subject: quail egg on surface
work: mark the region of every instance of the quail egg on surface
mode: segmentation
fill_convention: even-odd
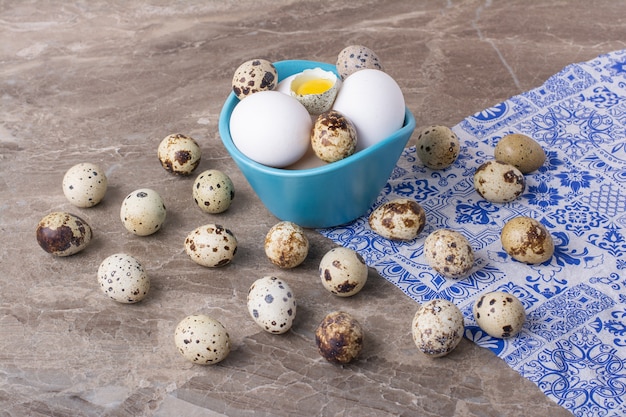
[[[473,250],[467,238],[457,231],[446,229],[439,229],[431,232],[424,242],[424,255],[430,266],[442,276],[450,278],[460,278],[466,275],[472,269],[474,262],[474,255]]]
[[[515,336],[520,332],[526,319],[525,309],[519,299],[513,295],[505,292],[497,291],[482,295],[475,303],[473,307],[473,314],[476,321],[480,328],[492,337],[499,338],[506,338]]]
[[[362,256],[357,252],[351,249],[343,247],[337,247],[330,250],[325,254],[320,262],[319,268],[319,272],[322,284],[327,290],[336,295],[342,297],[346,297],[351,296],[359,292],[365,286],[368,276],[368,268]]]
[[[230,263],[234,257],[237,251],[237,240],[233,233],[228,229],[218,224],[206,224],[195,229],[187,235],[184,244],[186,252],[195,263],[207,267],[219,267],[224,266]]]
[[[546,159],[546,154],[540,144],[528,136],[521,134],[510,134],[501,138],[496,145],[494,152],[495,159],[501,162],[508,163],[519,169],[522,174],[526,174],[534,171],[540,168],[544,163]]]
[[[230,206],[235,194],[234,186],[232,181],[229,176],[219,170],[211,169],[203,172],[197,177],[193,185],[192,192],[195,203],[205,212],[214,214],[226,211]]]
[[[234,93],[240,100],[261,91],[267,91],[275,89],[278,78],[277,70],[271,62],[265,59],[252,59],[241,64],[236,70],[233,76],[232,83],[232,88]]]
[[[270,228],[265,238],[264,247],[266,255],[271,262],[278,267],[288,269],[293,268],[301,264],[307,258],[309,247],[309,242],[302,227],[292,222],[286,221],[281,221]]]
[[[521,195],[524,191],[526,186],[526,182],[523,174],[514,166],[510,164],[492,160],[484,163],[477,168],[474,174],[474,186],[479,195],[488,201],[495,203],[504,203],[513,201]]]
[[[291,95],[297,99],[307,110],[312,115],[316,115],[330,110],[340,88],[341,81],[334,72],[322,70],[321,68],[314,68],[304,70],[291,79],[290,90]]]
[[[134,191],[126,196],[122,203],[120,211],[120,217],[123,224],[128,231],[139,236],[148,236],[158,231],[162,226],[165,221],[166,215],[166,209],[162,198],[156,191],[146,188],[142,188]]]
[[[383,71],[384,69],[377,54],[371,49],[362,45],[349,45],[339,52],[337,59],[336,67],[342,79],[346,78],[350,75],[362,69],[374,69]]]
[[[501,232],[501,242],[504,249],[511,257],[521,262],[532,264],[539,264],[547,261],[554,255],[554,243],[551,235],[542,223],[532,218],[525,216],[518,216],[506,222]]]
[[[462,313],[458,307],[449,301],[442,299],[435,299],[420,305],[412,321],[412,334],[415,344],[420,351],[431,357],[441,357],[447,355],[458,345],[462,338],[464,333],[464,318]]]
[[[81,163],[71,167],[65,174],[63,179],[62,186],[65,197],[75,206],[83,208],[91,207],[101,202],[105,195],[107,190],[108,181],[105,173],[98,165],[91,163]]]
[[[44,251],[51,254],[62,257],[75,254],[86,248],[92,239],[92,229],[86,221],[79,217],[73,214],[65,212],[52,212],[42,218],[38,224],[36,231],[37,242]]]
[[[348,364],[357,358],[363,348],[364,336],[364,332],[361,325],[351,314],[341,311],[336,311],[326,315],[315,331],[315,338],[319,354],[328,361],[340,364]]]
[[[370,215],[368,219],[369,224],[372,230],[379,235],[385,238],[395,240],[411,240],[417,237],[421,233],[425,226],[426,222],[426,215],[424,210],[421,205],[412,199],[404,198],[397,198],[384,203],[375,209]]]
[[[197,314],[188,316],[179,322],[175,330],[174,339],[175,345],[183,357],[194,363],[202,365],[210,365],[218,363],[226,358],[230,352],[231,348],[230,336],[224,326],[217,320],[209,316],[201,314]]]
[[[330,110],[319,115],[316,119],[314,123],[311,135],[311,141],[312,149],[319,158],[326,162],[335,162],[345,158],[353,154],[356,150],[357,138],[356,130],[352,122],[340,113],[334,110]]]
[[[164,138],[159,144],[157,152],[160,163],[165,170],[171,173],[181,175],[190,175],[199,165],[201,158],[201,150],[197,142],[191,137],[181,134],[171,134]]]
[[[296,299],[294,294],[287,282],[276,277],[270,276],[266,276],[255,281],[249,289],[247,300],[248,311],[255,322],[267,332],[275,334],[281,334],[286,332],[292,327],[296,314]]]
[[[425,166],[432,169],[443,169],[449,167],[458,157],[460,150],[460,143],[456,134],[449,128],[445,126],[435,125],[423,129],[419,134],[416,141],[416,154]]]
[[[150,286],[150,280],[143,266],[137,259],[130,255],[122,253],[118,253],[110,256],[103,260],[98,269],[97,275],[101,290],[112,299],[118,302],[127,304],[139,302],[145,298],[148,293]]]

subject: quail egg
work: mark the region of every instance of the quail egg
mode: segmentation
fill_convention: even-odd
[[[234,93],[240,100],[255,93],[262,91],[274,90],[276,87],[278,76],[275,66],[269,61],[265,59],[252,59],[241,64],[236,70],[233,76],[232,83],[232,89]]]
[[[424,242],[424,254],[427,261],[433,269],[443,276],[449,278],[460,278],[466,275],[472,269],[474,262],[474,255],[473,250],[467,238],[457,231],[446,229],[439,229],[431,232]]]
[[[88,246],[92,239],[92,229],[86,221],[79,217],[73,214],[65,212],[52,212],[41,219],[36,229],[36,234],[37,242],[44,251],[51,254],[62,257],[75,254],[83,250]]]
[[[492,337],[499,338],[508,338],[517,335],[521,330],[526,319],[525,309],[519,299],[513,295],[505,292],[496,291],[482,295],[475,303],[473,307],[473,314],[476,321],[480,328]]]
[[[281,221],[270,228],[265,238],[264,247],[266,255],[271,262],[278,267],[288,269],[293,268],[301,264],[307,258],[309,247],[309,242],[302,227],[292,222],[286,221]]]
[[[179,322],[175,330],[174,339],[175,345],[183,357],[196,364],[205,365],[210,365],[218,363],[225,359],[231,351],[231,344],[230,337],[225,327],[217,320],[209,316],[201,314],[194,314],[186,317]]]
[[[102,201],[106,193],[108,184],[106,175],[102,168],[95,164],[91,163],[81,163],[71,167],[65,174],[63,179],[62,186],[65,197],[75,206],[85,208],[94,206]]]
[[[415,147],[417,156],[426,167],[433,169],[443,169],[449,167],[458,157],[460,150],[460,143],[456,134],[449,128],[445,126],[435,125],[423,129],[419,134],[417,138]]]
[[[266,276],[255,281],[249,289],[247,300],[247,305],[249,313],[253,319],[261,328],[270,333],[275,334],[281,334],[286,332],[292,327],[296,314],[296,300],[295,295],[286,281],[273,276]]]
[[[120,211],[120,218],[125,228],[130,232],[139,236],[147,236],[159,231],[166,219],[166,209],[162,198],[156,191],[146,188],[142,188],[134,191],[126,196],[122,203]]]
[[[363,347],[364,337],[364,333],[361,325],[351,314],[341,311],[336,311],[326,315],[315,331],[315,338],[319,354],[328,361],[340,364],[348,364],[358,357]]]
[[[163,168],[170,173],[187,176],[191,174],[199,165],[201,158],[201,150],[197,142],[191,137],[181,134],[171,134],[164,138],[159,144],[157,152],[159,160]]]
[[[336,247],[327,252],[320,261],[319,272],[322,284],[327,290],[336,295],[342,297],[346,297],[351,296],[359,292],[365,286],[368,276],[368,268],[362,256],[357,252],[351,249],[343,247]]]
[[[97,275],[101,290],[112,299],[118,302],[127,304],[139,302],[147,296],[150,286],[150,280],[143,266],[137,259],[130,255],[122,253],[118,253],[108,257],[102,261],[98,269]]]
[[[384,69],[378,56],[372,49],[362,45],[349,45],[340,51],[337,57],[336,67],[342,79],[346,78],[350,75],[362,69],[374,69],[383,71]]]
[[[298,100],[307,110],[312,115],[318,115],[329,110],[333,104],[341,85],[341,81],[335,73],[316,68],[307,69],[298,74],[291,80],[290,89],[290,94]]]
[[[540,144],[528,136],[521,134],[510,134],[501,138],[496,145],[494,152],[495,159],[501,162],[508,163],[518,168],[523,175],[534,171],[540,168],[544,163],[546,159],[546,154]]]
[[[356,150],[357,138],[356,130],[352,122],[339,112],[334,110],[330,110],[319,115],[316,119],[314,123],[311,135],[311,142],[312,148],[317,157],[326,162],[335,162],[345,158],[353,154]]]
[[[418,349],[425,354],[431,357],[441,357],[446,355],[456,348],[463,336],[464,332],[464,318],[459,308],[451,302],[443,299],[435,299],[420,305],[412,321],[412,334],[414,342]]]
[[[207,224],[197,228],[188,234],[184,242],[185,250],[192,260],[198,264],[207,267],[219,267],[224,266],[230,263],[234,257],[237,251],[237,240],[233,233],[228,229],[218,224]]]
[[[504,203],[513,201],[521,195],[525,190],[526,182],[523,174],[514,166],[510,164],[491,160],[480,165],[475,171],[473,180],[475,188],[479,195],[488,201],[495,203]]]
[[[511,257],[521,262],[532,264],[539,264],[547,261],[554,255],[554,243],[551,235],[542,223],[532,218],[525,216],[518,216],[506,222],[501,232],[501,242],[504,249]]]
[[[379,235],[385,238],[393,240],[411,240],[416,238],[424,229],[426,222],[426,215],[424,210],[420,204],[413,200],[408,198],[397,198],[384,203],[375,209],[369,216],[368,221],[371,229]]]
[[[229,176],[218,170],[212,169],[205,171],[198,176],[193,185],[192,192],[195,203],[205,212],[214,214],[221,213],[227,210],[230,206],[235,194],[234,186],[232,181]]]

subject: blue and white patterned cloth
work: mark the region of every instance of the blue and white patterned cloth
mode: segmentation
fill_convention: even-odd
[[[435,298],[452,300],[466,316],[465,337],[492,351],[523,376],[532,381],[549,397],[578,416],[626,416],[626,240],[624,234],[626,223],[626,49],[603,55],[588,62],[569,65],[541,86],[467,118],[452,128],[461,141],[461,152],[453,166],[441,171],[429,170],[417,159],[414,148],[406,149],[373,208],[388,200],[401,197],[412,197],[422,205],[427,215],[427,226],[416,240],[408,242],[393,242],[376,235],[368,226],[368,214],[345,226],[318,230],[321,234],[341,245],[357,250],[370,266],[419,303]],[[495,145],[502,136],[512,133],[526,134],[540,143],[546,151],[547,161],[538,171],[526,175],[527,186],[524,194],[512,203],[496,204],[484,201],[473,188],[473,175],[477,166],[493,158]],[[439,228],[449,228],[460,232],[468,238],[475,251],[476,265],[469,277],[457,280],[444,278],[429,267],[422,254],[425,236]],[[528,265],[512,260],[501,247],[500,230],[509,219],[521,215],[536,218],[547,227],[555,241],[555,254],[551,260],[541,265]],[[479,294],[497,290],[515,294],[526,308],[527,320],[520,335],[506,340],[492,338],[480,330],[473,319],[472,306]]]

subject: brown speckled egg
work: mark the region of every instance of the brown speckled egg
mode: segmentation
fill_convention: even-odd
[[[418,136],[416,142],[416,153],[418,157],[426,167],[433,169],[443,169],[449,167],[458,157],[460,150],[460,143],[456,134],[449,128],[445,126],[434,125],[423,129]]]
[[[367,47],[362,45],[348,45],[338,55],[336,65],[336,67],[342,79],[346,79],[350,75],[362,69],[375,69],[384,71],[383,67],[378,57],[374,51]]]
[[[508,163],[518,168],[524,174],[532,172],[540,168],[544,163],[546,159],[546,154],[540,144],[528,136],[521,134],[510,134],[501,138],[495,147],[494,154],[496,160],[501,162]]]
[[[277,84],[278,76],[276,68],[270,61],[263,59],[254,59],[242,63],[235,71],[232,81],[232,88],[234,93],[240,100],[254,93],[262,91],[274,90]]]
[[[532,264],[539,264],[547,261],[553,256],[554,250],[554,243],[551,235],[542,223],[532,218],[525,216],[520,216],[512,219],[507,222],[502,229],[501,234],[501,242],[504,249],[511,257],[521,262]]]
[[[272,276],[266,276],[258,279],[250,286],[247,297],[247,305],[249,313],[255,322],[265,331],[274,334],[282,334],[288,331],[292,326],[296,316],[297,307],[295,295],[289,285],[285,280]]]
[[[196,169],[200,162],[201,158],[201,150],[197,142],[191,137],[181,134],[172,134],[165,137],[160,143],[157,150],[157,154],[162,167],[167,171],[171,173],[184,176],[189,175]]]
[[[466,275],[472,269],[474,262],[474,255],[472,247],[466,237],[459,232],[447,229],[438,229],[430,234],[424,241],[424,255],[427,261],[432,268],[444,277],[453,278],[460,278]]]
[[[336,295],[342,297],[346,297],[354,295],[360,291],[364,286],[368,277],[368,268],[362,256],[357,252],[351,249],[343,247],[336,247],[327,252],[320,261],[319,272],[322,284],[327,290]]]
[[[91,163],[81,163],[71,167],[65,174],[62,182],[62,186],[65,197],[75,206],[83,208],[92,207],[101,202],[106,193],[108,183],[106,175],[102,168],[95,164]]]
[[[345,158],[351,155],[355,152],[357,141],[357,134],[354,125],[341,113],[335,110],[331,110],[320,114],[316,119],[311,134],[311,143],[313,150],[318,157],[326,162],[334,162]]]
[[[147,296],[150,286],[150,280],[144,268],[138,260],[130,255],[122,253],[118,253],[110,256],[103,260],[98,269],[97,275],[101,290],[110,298],[118,302],[127,304],[136,303],[142,300]]]
[[[237,251],[237,240],[233,233],[228,229],[218,224],[206,224],[195,229],[187,235],[184,244],[186,252],[194,262],[200,265],[208,267],[219,267],[224,266],[230,263],[234,257]]]
[[[266,255],[271,262],[278,267],[288,269],[293,268],[301,264],[307,258],[309,247],[309,242],[302,227],[292,222],[286,221],[281,221],[273,226],[266,235],[264,243],[264,247]]]
[[[230,352],[231,346],[230,336],[225,328],[218,320],[203,314],[196,314],[188,316],[179,322],[175,330],[174,341],[177,348],[183,357],[196,364],[203,365],[210,365],[218,363],[225,359]]]
[[[442,299],[434,299],[423,304],[419,307],[412,321],[412,335],[416,346],[423,353],[431,357],[441,357],[447,355],[458,345],[462,338],[464,333],[464,318],[459,308],[454,304],[449,301]]]
[[[481,197],[488,201],[495,203],[504,203],[513,201],[521,195],[524,191],[526,186],[526,182],[523,174],[514,166],[510,164],[492,160],[484,163],[476,169],[473,180],[475,189]]]
[[[387,239],[396,240],[410,240],[414,239],[421,233],[425,226],[426,222],[426,215],[422,206],[415,201],[407,198],[397,198],[384,203],[375,209],[370,215],[368,219],[369,224],[372,230],[379,235]]]
[[[315,334],[315,339],[320,355],[328,361],[340,364],[345,364],[349,363],[357,358],[363,348],[364,334],[363,330],[359,322],[351,314],[341,311],[329,313],[317,327]]]
[[[86,221],[79,217],[73,214],[65,212],[52,212],[41,219],[36,229],[36,234],[37,242],[43,250],[51,254],[62,257],[75,254],[86,248],[91,241],[92,237],[92,229]]]
[[[476,321],[480,328],[492,337],[501,338],[506,338],[515,336],[520,332],[526,319],[525,309],[519,299],[513,295],[505,292],[496,291],[482,295],[475,303],[473,307],[473,314]]]
[[[202,172],[194,182],[192,189],[193,198],[198,207],[205,212],[215,214],[224,212],[229,208],[235,195],[234,184],[228,175],[218,170],[213,169]]]

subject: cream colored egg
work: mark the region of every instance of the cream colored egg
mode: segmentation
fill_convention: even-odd
[[[412,334],[415,345],[422,353],[431,357],[441,357],[446,355],[455,349],[463,337],[464,331],[464,318],[459,308],[451,302],[443,299],[434,299],[419,306],[417,311],[414,316],[412,323]]]
[[[352,74],[363,69],[375,69],[383,71],[384,69],[378,56],[372,49],[363,45],[349,45],[340,51],[337,57],[336,67],[342,79],[346,78]]]
[[[334,110],[330,110],[321,114],[316,118],[311,135],[311,143],[314,153],[321,159],[326,162],[335,162],[351,155],[355,152],[358,139],[354,125],[342,114]]]
[[[184,242],[185,251],[192,260],[198,264],[207,267],[221,267],[230,263],[236,254],[238,246],[237,240],[233,232],[219,224],[206,224],[195,229],[188,234]]]
[[[100,166],[92,163],[81,163],[71,167],[65,174],[62,182],[62,186],[65,197],[75,206],[85,208],[94,206],[102,201],[107,191],[108,181],[105,173]]]
[[[519,169],[522,174],[526,174],[534,171],[540,168],[544,163],[546,159],[546,155],[544,150],[541,145],[530,137],[522,134],[510,134],[501,138],[498,142],[494,150],[494,156],[497,161],[508,163]]]
[[[130,255],[122,253],[118,253],[110,256],[103,260],[98,269],[97,275],[101,291],[110,298],[118,302],[127,304],[136,303],[144,299],[148,294],[150,287],[150,280],[143,266],[137,259]]]
[[[467,238],[457,231],[446,229],[438,229],[431,233],[424,241],[424,256],[431,267],[441,275],[448,278],[461,278],[468,274],[474,263],[474,255],[473,250]]]
[[[510,164],[492,160],[482,164],[476,169],[473,179],[475,189],[481,197],[488,201],[495,203],[503,203],[510,202],[518,198],[525,191],[526,183],[524,175],[514,166]]]
[[[53,255],[63,257],[73,255],[83,250],[90,244],[93,235],[92,230],[88,223],[79,216],[65,212],[52,212],[42,218],[39,222],[36,229],[36,234],[37,242],[44,251]]]
[[[351,249],[343,247],[336,247],[327,252],[320,261],[319,268],[319,273],[322,284],[330,292],[340,297],[348,297],[357,294],[365,286],[368,276],[368,268],[362,256],[357,252]]]
[[[166,219],[166,208],[162,198],[156,191],[146,188],[142,188],[134,191],[126,196],[122,203],[120,211],[120,218],[125,228],[130,232],[139,236],[147,236],[159,231]]]
[[[426,215],[422,206],[412,199],[404,198],[397,198],[382,204],[373,211],[368,218],[368,222],[372,230],[379,235],[385,238],[393,240],[410,240],[414,239],[421,233],[425,226],[426,222]]]
[[[232,83],[232,89],[234,94],[241,100],[254,94],[263,91],[269,91],[275,89],[278,78],[277,71],[273,63],[265,59],[252,59],[241,64],[236,70],[233,76]]]
[[[433,169],[443,169],[449,167],[458,157],[460,150],[460,143],[456,134],[448,127],[439,125],[435,125],[424,128],[418,135],[415,146],[417,156],[426,167]]]
[[[497,291],[482,295],[475,303],[473,307],[473,314],[476,321],[480,328],[492,337],[501,338],[507,338],[515,336],[521,331],[526,319],[525,309],[519,299],[513,295],[505,292]]]
[[[201,314],[194,314],[186,317],[178,323],[175,330],[174,337],[175,346],[184,358],[196,364],[203,365],[212,365],[220,362],[226,358],[230,352],[231,348],[231,342],[230,337],[225,327],[217,320],[209,316]]]
[[[193,198],[198,207],[205,212],[215,214],[224,212],[229,208],[235,195],[234,184],[228,175],[218,170],[212,169],[202,172],[195,180],[192,189]]]
[[[286,221],[281,221],[270,228],[265,238],[264,247],[266,255],[271,262],[278,267],[288,269],[293,268],[301,264],[307,258],[309,247],[309,242],[302,227],[292,222]]]
[[[551,235],[544,225],[535,219],[525,216],[520,216],[507,221],[501,231],[501,242],[504,249],[511,257],[521,262],[532,264],[539,264],[548,261],[554,255],[554,242]]]
[[[287,332],[292,326],[296,316],[296,300],[295,295],[289,285],[285,280],[272,276],[266,276],[255,281],[249,289],[247,297],[247,305],[249,313],[255,322],[264,330],[273,334],[282,334]]]
[[[179,175],[190,175],[199,165],[201,158],[201,150],[196,140],[191,137],[181,134],[172,134],[165,137],[160,143],[157,150],[157,154],[162,167],[168,172]]]

